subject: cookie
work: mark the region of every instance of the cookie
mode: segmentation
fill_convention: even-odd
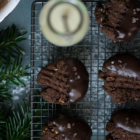
[[[135,100],[140,100],[140,64],[139,59],[131,55],[127,54],[116,54],[108,59],[105,63],[104,61],[103,68],[102,66],[103,71],[99,70],[98,75],[98,77],[102,79],[106,82],[103,87],[103,88],[111,97],[117,104],[120,104],[128,101],[134,97]]]
[[[137,0],[108,0],[106,4],[108,8],[105,9],[101,3],[97,3],[97,5],[95,9],[95,14],[96,22],[103,26],[101,28],[102,31],[106,36],[107,37],[115,42],[125,42],[131,40],[135,37],[137,33],[140,29],[140,8],[138,7],[139,3]]]
[[[60,114],[59,116],[50,120],[49,119],[48,125],[44,126],[43,131],[42,129],[41,140],[90,140],[92,133],[90,128],[87,123],[84,122],[80,120],[74,120],[74,119],[70,117],[65,114]]]
[[[106,138],[106,140],[139,140],[140,138],[140,112],[139,112],[136,110],[122,110],[118,111],[112,115],[110,121],[107,123],[106,127],[106,131],[110,132],[109,133]]]
[[[43,68],[42,69],[38,75],[37,78],[37,83],[38,83],[46,87],[46,89],[41,92],[41,94],[45,99],[47,101],[52,103],[64,105],[68,105],[71,103],[76,103],[82,100],[86,94],[88,89],[89,77],[89,75],[83,63],[79,60],[75,58],[70,59],[66,58],[63,58],[59,60],[56,60],[50,64],[49,64]]]

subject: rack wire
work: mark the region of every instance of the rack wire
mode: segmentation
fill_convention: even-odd
[[[77,44],[72,47],[57,47],[46,40],[41,33],[38,22],[39,14],[43,6],[46,2],[42,1],[38,1],[33,3],[32,8],[32,14],[31,21],[32,19],[31,30],[31,116],[32,120],[31,127],[31,140],[39,140],[41,136],[41,132],[44,125],[47,123],[48,119],[54,116],[62,111],[67,112],[72,115],[76,115],[81,118],[85,120],[90,126],[92,130],[92,136],[91,140],[105,140],[106,133],[105,128],[106,124],[110,118],[111,114],[115,109],[122,108],[135,108],[140,110],[140,101],[137,102],[132,99],[132,100],[124,104],[118,105],[110,98],[110,96],[101,88],[104,83],[102,80],[98,79],[98,70],[102,68],[103,62],[111,56],[119,52],[128,52],[139,58],[140,58],[140,31],[137,35],[132,41],[127,42],[119,44],[120,43],[115,43],[105,37],[95,19],[94,12],[96,4],[96,1],[87,2],[87,1],[84,2],[88,10],[91,19],[89,31],[85,37],[81,42]],[[37,75],[41,69],[43,67],[48,64],[57,59],[58,59],[63,57],[76,57],[80,59],[85,65],[89,73],[90,78],[88,91],[85,97],[81,102],[67,106],[56,105],[45,101],[38,92],[44,88],[36,83],[36,79]]]

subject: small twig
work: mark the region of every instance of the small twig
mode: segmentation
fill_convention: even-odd
[[[0,80],[1,81],[5,79],[16,75],[20,75],[21,73],[21,71],[18,72],[10,75],[8,75],[1,79]]]

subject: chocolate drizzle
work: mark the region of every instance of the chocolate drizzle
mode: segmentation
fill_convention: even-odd
[[[103,66],[103,69],[105,69],[111,72],[111,73],[118,74],[118,75],[132,78],[136,78],[136,79],[140,80],[140,64],[139,59],[138,59],[135,57],[131,55],[127,54],[117,54],[113,56],[106,61]],[[120,62],[121,60],[121,64]]]
[[[64,114],[60,114],[59,116],[53,119],[52,119],[48,122],[48,126],[55,126],[58,131],[59,131],[59,136],[60,134],[63,138],[64,137],[65,140],[90,140],[92,133],[90,128],[85,122],[78,120],[74,120],[66,115]]]
[[[89,76],[87,71],[85,67],[82,62],[75,58],[71,59],[70,59],[66,61],[67,68],[68,74],[68,81],[69,93],[70,101],[71,103],[75,103],[81,101],[84,97],[87,92],[88,88]]]
[[[115,125],[116,126],[122,128],[122,129],[132,133],[139,134],[140,134],[140,112],[139,112],[136,110],[131,111],[133,110],[128,111],[126,110],[122,110],[117,112],[111,116],[111,120]]]
[[[137,33],[140,29],[140,11],[138,7],[137,1],[135,0],[131,0],[126,8],[126,10],[124,14],[122,14],[121,20],[116,29],[116,42],[123,42],[133,39],[136,35]]]

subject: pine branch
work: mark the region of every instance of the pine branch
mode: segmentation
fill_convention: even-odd
[[[9,55],[14,58],[16,54],[17,56],[17,54],[20,55],[18,54],[22,55],[22,53],[24,50],[20,47],[19,47],[17,43],[22,41],[27,39],[23,37],[25,36],[24,35],[27,33],[25,31],[22,35],[19,31],[15,25],[12,25],[12,26],[0,31],[0,56],[1,56],[3,60],[5,60],[7,55]]]
[[[13,110],[13,117],[9,117],[8,122],[6,124],[6,134],[7,140],[25,140],[30,139],[30,130],[31,118],[29,108],[25,102],[23,100],[25,109],[25,111],[21,105],[20,107],[18,103],[18,112],[14,112]]]
[[[4,123],[1,128],[1,124],[0,127],[1,129],[3,126],[4,130],[1,133],[5,134],[6,132],[6,136],[4,135],[3,134],[3,139],[10,140],[29,140],[30,138],[30,126],[32,121],[34,121],[34,123],[38,123],[34,125],[34,129],[40,129],[40,118],[38,121],[38,117],[36,117],[32,120],[31,121],[30,106],[29,108],[25,102],[24,103],[24,110],[23,107],[18,105],[18,112],[13,111],[12,116],[13,117],[8,117],[8,119],[5,119],[4,114],[3,116],[1,112],[0,115],[0,122],[4,122]],[[41,96],[35,99],[35,102],[38,102],[35,107],[36,109],[38,109],[34,111],[34,116],[39,116],[41,112],[40,110],[38,112],[38,110],[40,107],[41,102],[40,101],[42,100]],[[47,110],[48,106],[48,104],[46,101],[43,105],[42,103],[42,108],[46,108],[46,110]],[[40,132],[36,132],[35,136],[41,137],[41,133]],[[40,93],[38,90],[37,95],[40,95]],[[49,112],[46,111],[46,117],[48,113]],[[51,109],[52,107],[51,105],[49,108]]]
[[[4,87],[11,83],[16,84],[14,85],[18,85],[21,84],[25,86],[25,84],[21,78],[22,77],[26,76],[30,76],[30,74],[28,73],[23,72],[29,68],[30,67],[26,66],[23,69],[22,67],[21,69],[22,59],[18,59],[20,58],[18,57],[15,58],[13,63],[12,64],[11,60],[10,56],[9,56],[6,62],[6,67],[3,66],[3,62],[1,58],[0,63],[0,87]]]
[[[9,92],[7,88],[0,88],[0,102],[3,102],[5,100],[11,100],[12,95],[10,95],[10,90]]]
[[[7,117],[5,112],[2,108],[2,110],[0,110],[0,140],[4,140],[4,139],[6,136],[6,130],[5,132],[6,128],[6,119]]]

